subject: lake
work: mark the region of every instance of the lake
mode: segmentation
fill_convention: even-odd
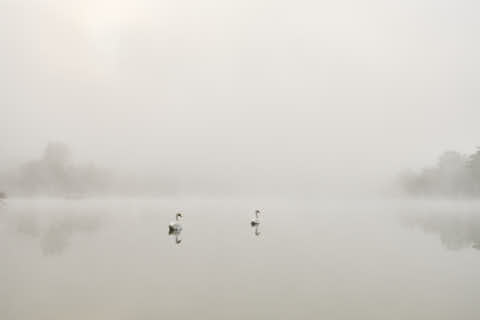
[[[127,319],[363,319],[480,319],[480,203],[464,201],[409,201],[398,199],[314,199],[261,197],[223,198],[178,197],[162,198],[144,198],[64,199],[8,199],[0,208],[0,320]],[[178,235],[168,235],[168,225],[178,211],[183,213],[183,231]],[[260,226],[256,229],[249,225],[256,208],[261,209]]]

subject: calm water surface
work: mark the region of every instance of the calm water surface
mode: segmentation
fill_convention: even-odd
[[[480,319],[480,204],[459,202],[410,202],[378,200],[321,200],[257,198],[176,198],[162,199],[142,198],[93,200],[11,199],[0,208],[0,319],[10,320],[95,319],[418,319]],[[168,225],[179,209],[183,212],[183,230],[177,237],[168,234]],[[249,225],[257,207],[263,212],[258,230]]]

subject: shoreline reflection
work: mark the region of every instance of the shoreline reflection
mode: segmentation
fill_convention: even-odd
[[[408,226],[419,227],[425,234],[434,234],[438,236],[443,246],[450,250],[459,250],[469,248],[480,250],[480,216],[472,214],[468,215],[463,215],[460,213],[452,213],[450,214],[440,213],[438,214],[425,214],[413,215],[411,214],[403,218],[403,223]]]

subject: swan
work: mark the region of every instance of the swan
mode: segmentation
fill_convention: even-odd
[[[182,230],[182,226],[179,222],[179,218],[181,218],[183,217],[182,213],[177,213],[176,216],[176,221],[170,223],[169,226],[169,232],[170,234],[174,233],[178,233]]]
[[[254,226],[258,226],[260,223],[259,216],[260,212],[261,211],[257,210],[255,212],[255,218],[251,220],[251,224],[252,228]]]

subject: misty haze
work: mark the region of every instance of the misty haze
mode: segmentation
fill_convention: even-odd
[[[480,143],[479,109],[480,3],[468,0],[452,1],[282,1],[25,0],[0,0],[0,320],[102,319],[446,319],[477,320],[480,316]]]

